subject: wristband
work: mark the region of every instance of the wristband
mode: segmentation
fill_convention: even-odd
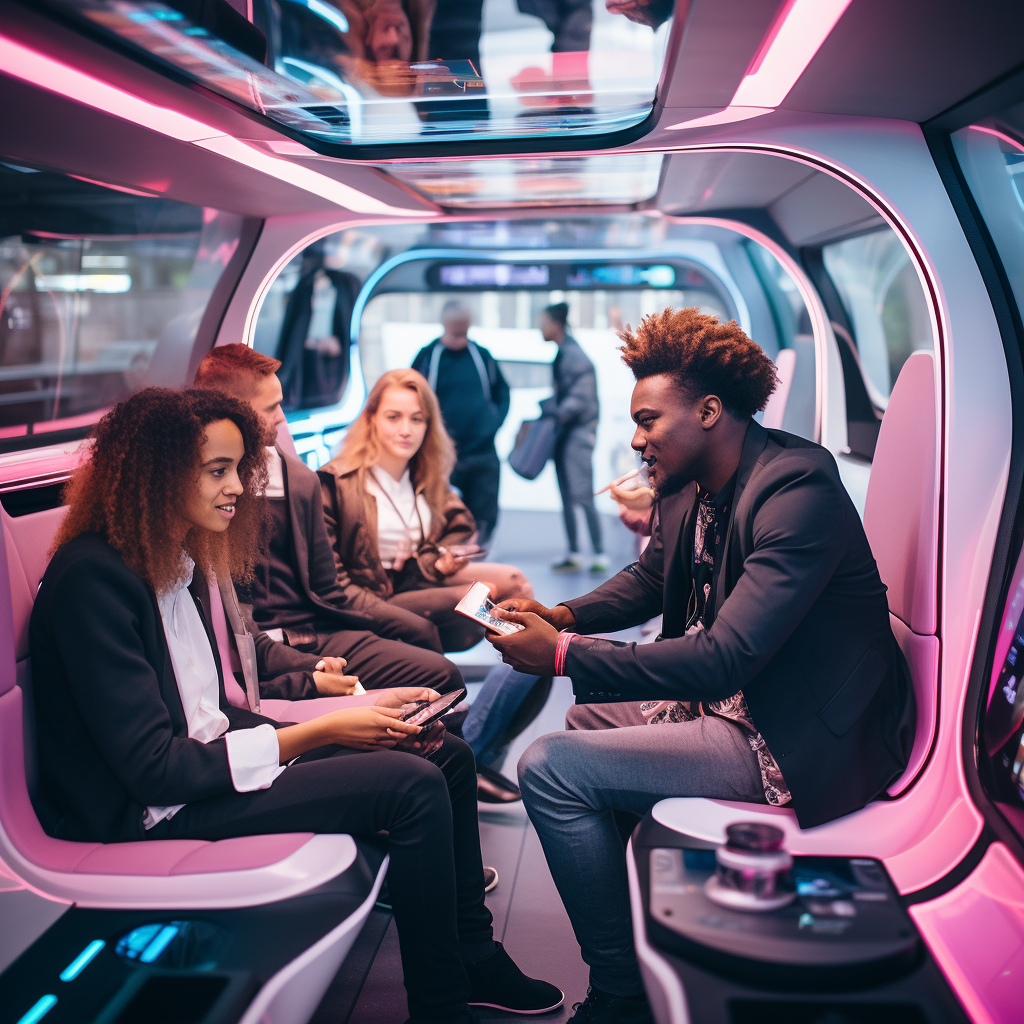
[[[570,643],[578,634],[571,632],[561,632],[558,637],[557,641],[554,661],[555,671],[555,675],[564,675],[564,665],[566,654]]]

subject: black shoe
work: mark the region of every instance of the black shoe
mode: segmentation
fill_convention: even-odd
[[[649,1004],[645,996],[629,998],[616,996],[591,987],[584,1001],[573,1004],[573,1014],[566,1024],[654,1024]]]
[[[492,955],[481,961],[465,965],[471,983],[470,1006],[482,1006],[518,1014],[540,1014],[556,1010],[564,1000],[564,994],[554,985],[525,976],[504,949],[501,943],[495,941],[496,950]]]
[[[522,799],[520,790],[516,784],[493,769],[478,764],[477,768],[478,790],[478,798],[481,802],[498,804],[514,802]]]
[[[499,879],[498,871],[494,868],[489,866],[484,866],[483,870],[484,876],[484,893],[490,892],[497,887]]]

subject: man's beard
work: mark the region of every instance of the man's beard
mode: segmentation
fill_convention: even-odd
[[[679,493],[689,485],[693,480],[693,474],[685,471],[667,476],[664,481],[658,480],[655,485],[655,495],[658,500]]]

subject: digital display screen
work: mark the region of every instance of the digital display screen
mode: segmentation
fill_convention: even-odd
[[[507,287],[545,287],[549,285],[550,271],[548,265],[482,264],[444,265],[439,268],[439,280],[441,285],[449,287],[469,287],[484,288]]]
[[[668,265],[603,264],[584,264],[571,266],[566,278],[566,288],[604,288],[627,287],[670,288],[675,286],[677,277],[675,268]]]

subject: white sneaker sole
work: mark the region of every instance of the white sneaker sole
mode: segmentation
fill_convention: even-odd
[[[519,1009],[500,1004],[483,1002],[469,1002],[470,1006],[494,1009],[518,1015],[537,1015],[551,1012],[559,1008],[564,1002],[564,994],[559,990],[559,998],[558,1002],[547,1007],[538,1009]]]

